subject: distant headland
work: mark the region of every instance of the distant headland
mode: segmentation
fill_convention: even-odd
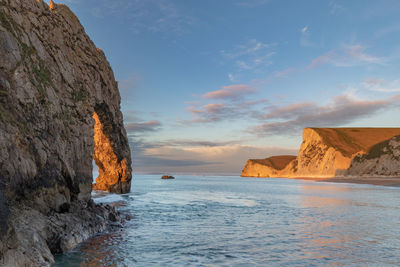
[[[384,178],[389,178],[400,177],[400,128],[305,128],[303,131],[303,140],[297,156],[275,156],[264,159],[249,159],[241,173],[241,177],[271,177],[294,178],[316,178],[320,179],[333,178],[355,178],[359,179]]]

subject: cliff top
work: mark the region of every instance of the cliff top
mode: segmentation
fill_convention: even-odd
[[[304,131],[311,129],[318,133],[327,145],[333,147],[341,152],[344,156],[349,157],[358,152],[362,151],[367,153],[375,145],[391,138],[397,135],[400,135],[400,128],[305,128]]]
[[[251,161],[264,165],[271,167],[277,170],[281,170],[285,168],[287,165],[288,164],[295,159],[296,159],[296,156],[290,155],[282,155],[278,156],[274,156],[264,159],[251,159]]]

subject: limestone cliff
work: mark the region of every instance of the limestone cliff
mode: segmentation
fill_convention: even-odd
[[[318,178],[337,177],[349,175],[357,175],[357,170],[364,168],[363,174],[373,176],[379,175],[371,168],[365,170],[368,156],[360,156],[363,155],[369,155],[375,150],[375,146],[395,136],[400,134],[400,128],[305,128],[303,132],[303,141],[296,159],[288,162],[285,168],[281,169],[277,169],[269,164],[263,164],[259,162],[256,164],[248,161],[242,173],[242,176],[256,176],[259,172],[261,177],[313,177]],[[378,169],[381,168],[379,159],[375,163],[379,165]],[[360,159],[360,166],[355,160]],[[387,173],[394,175],[393,171]],[[387,161],[382,159],[382,163]],[[349,168],[352,163],[353,167]],[[367,161],[371,164],[371,161]]]
[[[396,136],[392,138],[383,142],[377,144],[370,149],[368,153],[364,154],[360,154],[354,157],[350,163],[350,167],[346,170],[344,174],[345,176],[366,177],[400,177],[400,136]]]
[[[264,159],[249,159],[246,164],[243,170],[241,175],[245,177],[279,177],[283,175],[282,170],[284,170],[287,165],[292,161],[296,159],[296,156],[286,155],[281,156],[275,156]]]
[[[120,106],[120,96],[113,72],[102,51],[95,46],[85,32],[79,21],[67,6],[51,3],[50,7],[41,0],[0,0],[0,242],[0,264],[35,266],[46,266],[53,262],[52,252],[61,252],[69,249],[92,234],[105,229],[107,217],[116,218],[113,210],[95,205],[91,199],[92,183],[92,160],[96,161],[100,171],[96,188],[124,194],[130,190],[131,174],[131,158]]]

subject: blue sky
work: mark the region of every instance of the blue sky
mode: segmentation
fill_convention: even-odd
[[[119,82],[125,123],[132,148],[135,172],[206,173],[239,173],[247,158],[262,158],[276,154],[296,154],[301,141],[301,132],[303,127],[398,127],[400,122],[399,110],[400,90],[400,1],[359,1],[309,0],[305,1],[265,0],[202,0],[67,0],[58,2],[67,4],[78,17],[95,44],[105,52]]]

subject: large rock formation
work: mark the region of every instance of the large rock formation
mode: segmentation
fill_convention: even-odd
[[[95,188],[121,193],[130,191],[131,176],[131,158],[120,106],[120,97],[114,76],[103,52],[94,45],[73,13],[64,5],[56,5],[52,1],[50,7],[41,0],[0,0],[0,242],[0,265],[25,266],[46,266],[53,262],[52,252],[61,252],[69,249],[92,234],[106,229],[108,218],[117,218],[114,210],[94,204],[91,199],[92,183],[92,162],[94,158],[101,171]]]
[[[242,172],[242,176],[259,177],[307,177],[322,178],[365,175],[371,177],[379,176],[383,173],[382,168],[386,170],[385,175],[390,176],[398,176],[400,165],[395,163],[396,159],[393,155],[397,155],[396,138],[390,139],[397,135],[400,135],[400,128],[305,128],[303,132],[303,140],[297,157],[293,157],[291,161],[287,160],[284,167],[277,168],[267,162],[273,158],[262,160],[251,160],[247,162]],[[394,151],[389,153],[382,151],[379,153],[375,152],[377,149],[385,146],[386,151]],[[371,160],[372,155],[379,155],[380,156]]]
[[[372,177],[370,176],[379,177],[400,177],[400,135],[392,138],[383,142],[379,143],[375,145],[370,149],[368,153],[364,154],[360,154],[354,157],[351,162],[349,168],[345,171],[344,176],[367,177]]]
[[[279,177],[285,174],[281,173],[289,163],[296,159],[296,156],[288,155],[284,155],[280,156],[274,156],[264,159],[249,159],[246,163],[241,175],[245,177]]]

